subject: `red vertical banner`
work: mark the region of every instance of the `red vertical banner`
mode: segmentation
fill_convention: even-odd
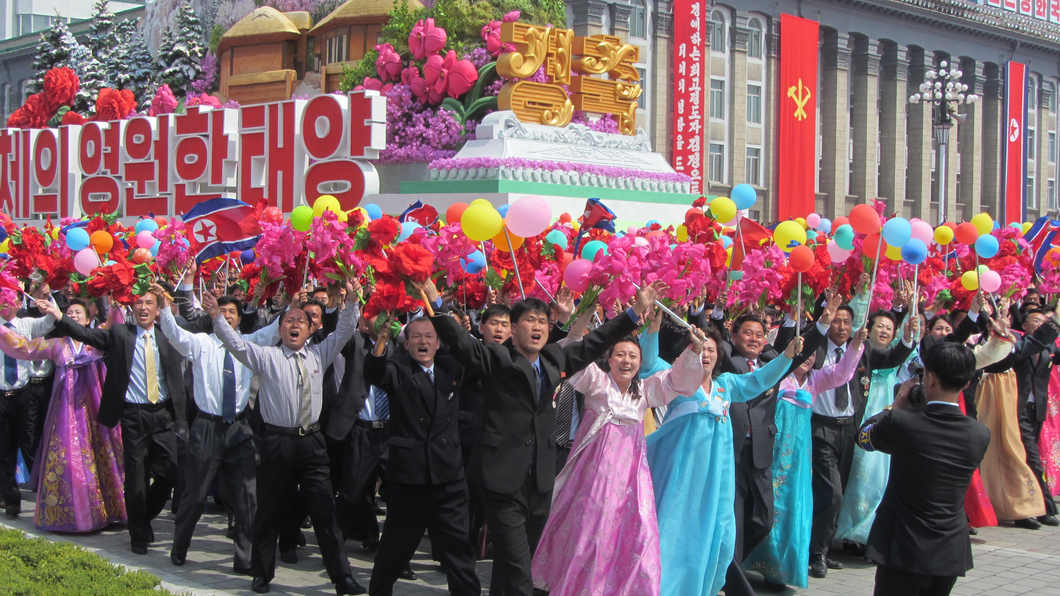
[[[1025,139],[1027,72],[1026,65],[1009,61],[1006,65],[1005,88],[1005,110],[1004,177],[1004,198],[1003,223],[1023,222],[1025,217],[1026,166]]]
[[[780,67],[778,93],[779,144],[777,153],[779,157],[778,202],[780,221],[805,216],[815,211],[815,179],[817,175],[816,141],[817,135],[816,121],[819,23],[782,13],[780,37]]]
[[[704,166],[704,152],[707,147],[707,127],[705,115],[705,81],[709,72],[708,54],[706,48],[707,31],[706,26],[707,0],[675,0],[674,5],[674,37],[675,42],[674,61],[674,105],[672,114],[673,146],[672,164],[675,170],[692,178],[690,193],[705,194],[707,190],[706,173]]]

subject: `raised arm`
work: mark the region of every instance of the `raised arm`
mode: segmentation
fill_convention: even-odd
[[[613,345],[625,336],[637,329],[641,318],[654,303],[657,293],[664,290],[665,286],[658,281],[637,290],[633,306],[625,312],[613,318],[586,336],[582,341],[567,345],[563,349],[565,358],[564,371],[570,376],[583,369],[600,357]]]
[[[280,317],[277,317],[268,325],[251,333],[244,333],[244,339],[249,342],[261,346],[276,346],[280,341],[279,329]]]
[[[228,351],[245,366],[255,373],[261,373],[268,364],[265,354],[265,350],[270,349],[247,342],[237,331],[232,328],[221,314],[215,297],[207,291],[204,295],[204,309],[213,320],[214,332]]]
[[[56,335],[68,337],[102,351],[108,351],[114,339],[113,329],[92,329],[84,327],[64,315],[60,316],[56,305],[49,303],[41,304],[42,312],[50,308],[49,314],[54,318],[58,319],[55,325]]]
[[[167,304],[166,307],[161,309],[161,326],[164,334],[174,348],[184,357],[190,359],[196,359],[200,357],[201,351],[201,344],[197,335],[181,328],[177,323]]]
[[[642,381],[641,392],[650,407],[657,407],[665,405],[679,396],[692,396],[705,379],[701,359],[702,343],[692,343],[682,353],[674,363],[673,367],[668,370],[661,371]]]
[[[657,331],[640,334],[639,341],[641,349],[641,369],[639,375],[641,379],[645,379],[659,372],[670,369],[670,364],[659,357],[659,335]]]
[[[853,376],[863,354],[864,342],[868,334],[867,329],[863,328],[856,334],[854,339],[845,351],[839,362],[826,366],[819,370],[811,371],[813,382],[813,391],[817,393],[833,389],[849,381]]]
[[[448,314],[437,314],[430,318],[442,343],[448,346],[451,355],[470,373],[482,379],[488,378],[493,367],[491,354],[488,348],[480,341],[472,336],[455,318]]]
[[[28,339],[15,331],[0,325],[0,349],[5,355],[22,360],[59,360],[60,340],[40,338]]]
[[[719,381],[724,378],[729,391],[725,398],[732,402],[746,402],[760,395],[778,383],[782,378],[788,374],[794,355],[803,342],[802,338],[796,338],[789,344],[784,353],[775,358],[765,365],[752,372],[744,374],[728,374],[719,377]]]

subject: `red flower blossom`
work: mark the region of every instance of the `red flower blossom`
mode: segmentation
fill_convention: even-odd
[[[434,257],[427,249],[417,244],[403,242],[390,251],[393,267],[400,274],[416,282],[426,281],[430,276],[433,269]]]
[[[401,226],[397,219],[384,214],[381,218],[374,220],[368,224],[368,231],[371,239],[385,246],[391,244],[401,231]]]
[[[412,300],[407,294],[404,286],[404,282],[399,279],[387,276],[377,276],[374,289],[364,309],[364,317],[369,318],[374,318],[382,312],[407,312],[419,303]]]
[[[80,87],[80,80],[71,68],[51,68],[45,75],[43,81],[43,92],[51,112],[55,113],[62,106],[71,106]]]
[[[67,111],[63,116],[61,120],[61,125],[81,125],[85,123],[85,118],[76,112],[72,111]]]
[[[119,91],[111,88],[105,88],[100,91],[96,104],[97,120],[101,121],[124,120],[135,107],[136,103],[135,98],[131,91],[127,90],[123,90]]]
[[[23,105],[10,116],[7,122],[8,127],[29,128],[45,128],[55,112],[49,109],[47,101],[42,93],[38,93],[30,96]]]

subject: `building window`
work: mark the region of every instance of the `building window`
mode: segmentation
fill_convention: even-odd
[[[763,55],[763,36],[761,24],[757,19],[753,19],[749,22],[748,57],[752,59],[761,59]]]
[[[1050,211],[1055,211],[1058,209],[1056,191],[1056,180],[1049,180],[1047,183],[1047,193],[1048,207]]]
[[[1027,197],[1026,199],[1027,207],[1033,209],[1038,209],[1038,199],[1035,193],[1035,182],[1033,176],[1028,176],[1026,179],[1026,193]]]
[[[1036,131],[1032,128],[1028,128],[1026,133],[1027,137],[1027,160],[1036,160]]]
[[[1048,149],[1048,153],[1049,163],[1056,163],[1056,134],[1051,131],[1048,135],[1048,141],[1049,145]]]
[[[347,61],[349,45],[348,40],[346,35],[337,35],[327,40],[327,64]]]
[[[1037,83],[1035,76],[1028,77],[1027,94],[1027,107],[1029,111],[1036,111],[1038,102]]]
[[[630,36],[643,39],[646,38],[646,9],[642,1],[639,1],[634,4],[630,19]]]
[[[746,159],[746,182],[754,186],[761,186],[760,166],[761,156],[761,149],[756,147],[748,147]]]
[[[726,24],[724,15],[720,12],[716,11],[712,13],[712,26],[710,43],[712,52],[723,53],[727,53],[726,32]]]
[[[725,109],[725,81],[718,79],[712,79],[710,85],[710,117],[717,119],[725,119],[726,112]]]
[[[748,85],[747,98],[747,122],[757,124],[761,124],[761,105],[762,93],[760,85]]]
[[[724,183],[724,145],[717,143],[711,143],[709,147],[708,164],[708,180],[712,182]]]

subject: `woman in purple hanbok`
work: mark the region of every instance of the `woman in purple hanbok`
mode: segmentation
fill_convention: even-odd
[[[44,530],[58,532],[89,532],[126,519],[123,491],[124,481],[123,456],[120,429],[111,429],[98,424],[97,417],[104,374],[103,353],[68,338],[29,340],[9,329],[0,325],[0,351],[11,357],[27,360],[53,360],[56,365],[53,390],[36,461],[37,498],[34,524]],[[73,299],[66,310],[66,316],[82,325],[89,324],[85,302]],[[54,309],[54,305],[43,305],[40,310]]]
[[[585,396],[585,418],[580,426],[569,459],[556,480],[551,512],[532,562],[534,587],[551,591],[551,595],[658,596],[661,570],[658,529],[651,476],[647,464],[643,420],[647,408],[663,406],[678,396],[692,394],[702,379],[700,356],[702,341],[697,337],[670,369],[639,381],[640,345],[632,336],[617,343],[610,351],[604,369],[595,363],[571,377],[570,384]]]

